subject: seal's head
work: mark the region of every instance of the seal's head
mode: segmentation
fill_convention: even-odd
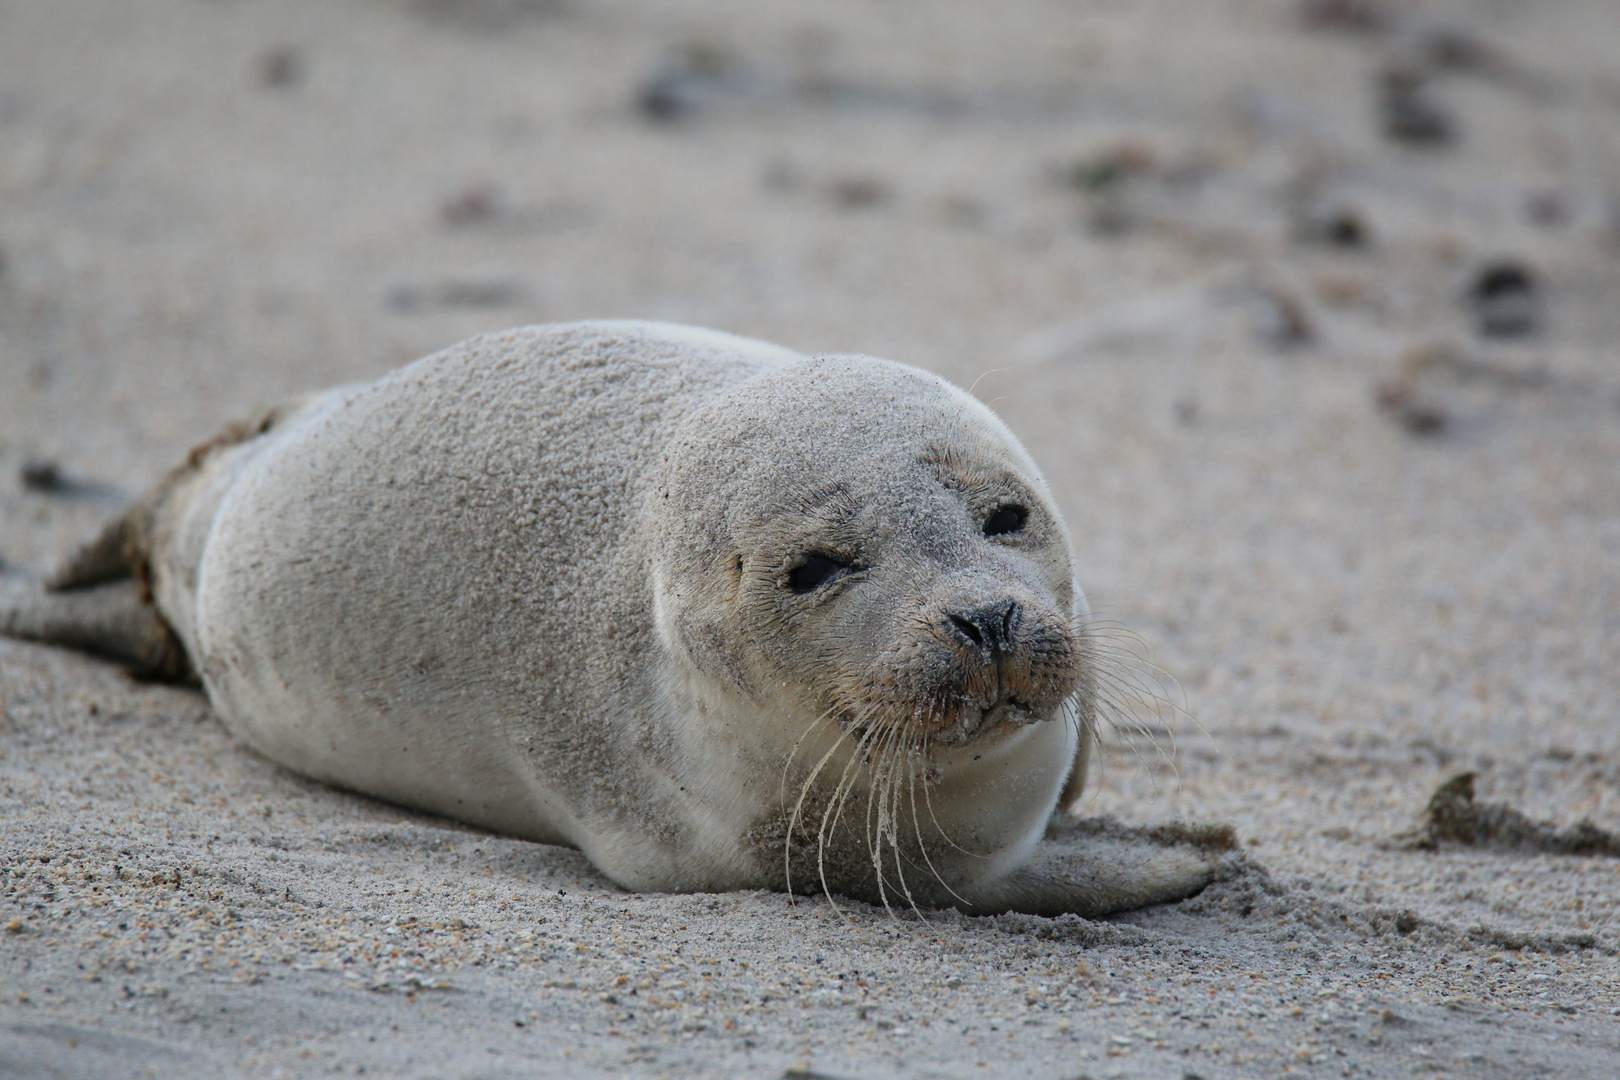
[[[779,713],[785,696],[799,715],[832,719],[856,738],[878,730],[914,749],[962,747],[1035,722],[1079,719],[1073,707],[1085,678],[1082,595],[1075,584],[1068,536],[1037,468],[1005,426],[982,403],[934,376],[906,366],[864,357],[823,357],[780,366],[723,393],[688,418],[667,448],[658,484],[650,491],[656,620],[666,648],[709,678]]]

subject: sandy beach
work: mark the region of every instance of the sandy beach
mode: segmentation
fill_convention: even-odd
[[[309,782],[236,743],[195,690],[136,682],[112,663],[0,638],[0,1078],[194,1076],[968,1078],[1584,1077],[1620,1076],[1620,57],[1620,8],[1607,0],[1228,0],[1202,5],[1099,0],[775,3],[601,0],[15,0],[0,7],[0,590],[16,595],[194,445],[268,401],[381,373],[483,330],[586,318],[655,318],[716,327],[800,350],[881,355],[937,371],[992,404],[1044,468],[1068,521],[1087,595],[1164,673],[1173,708],[1142,716],[1148,735],[1108,732],[1085,812],[1137,823],[1231,824],[1249,865],[1192,900],[1104,920],[898,912],[781,894],[635,895],[601,878],[578,852],[489,834]]]

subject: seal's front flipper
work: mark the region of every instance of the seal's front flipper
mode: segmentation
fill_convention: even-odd
[[[182,645],[145,597],[143,587],[131,578],[64,592],[39,592],[36,587],[25,590],[11,589],[0,595],[0,635],[68,647],[124,663],[139,677],[165,681],[183,681],[189,674],[189,666]]]
[[[967,893],[964,909],[972,914],[998,914],[1010,911],[1046,916],[1069,914],[1095,918],[1152,904],[1184,899],[1234,872],[1242,858],[1230,826],[1168,826],[1141,829],[1124,826],[1110,818],[1070,819],[1056,815],[1030,860],[1015,873]]]

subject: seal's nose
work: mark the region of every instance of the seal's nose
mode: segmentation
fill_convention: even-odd
[[[947,618],[956,634],[977,648],[987,650],[993,655],[1005,654],[1014,646],[1022,616],[1022,607],[1016,600],[1007,599],[997,603],[966,611],[948,613]]]

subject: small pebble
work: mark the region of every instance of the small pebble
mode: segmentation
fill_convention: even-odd
[[[1417,436],[1434,436],[1442,433],[1450,419],[1444,410],[1437,405],[1420,400],[1412,384],[1404,379],[1380,384],[1375,393],[1375,401],[1381,411],[1397,422],[1410,434]]]
[[[1474,311],[1478,332],[1484,337],[1511,338],[1527,336],[1537,329],[1535,282],[1529,270],[1516,262],[1503,261],[1488,265],[1480,270],[1469,290],[1469,301]]]
[[[1383,129],[1386,136],[1396,141],[1423,146],[1439,146],[1454,141],[1455,125],[1449,114],[1432,101],[1425,91],[1426,77],[1416,70],[1407,68],[1392,68],[1385,71],[1381,83],[1381,110]]]
[[[736,81],[743,73],[740,64],[728,50],[715,44],[700,43],[687,47],[675,61],[667,62],[639,87],[636,96],[637,109],[647,118],[662,123],[671,123],[688,119],[716,102],[724,95],[729,83]]]
[[[1297,222],[1295,235],[1301,241],[1348,249],[1361,249],[1370,244],[1370,232],[1361,213],[1353,207],[1329,206],[1308,210]]]
[[[20,478],[24,487],[29,490],[44,492],[60,492],[67,486],[65,477],[60,467],[56,462],[43,459],[31,459],[24,462],[20,469]]]

